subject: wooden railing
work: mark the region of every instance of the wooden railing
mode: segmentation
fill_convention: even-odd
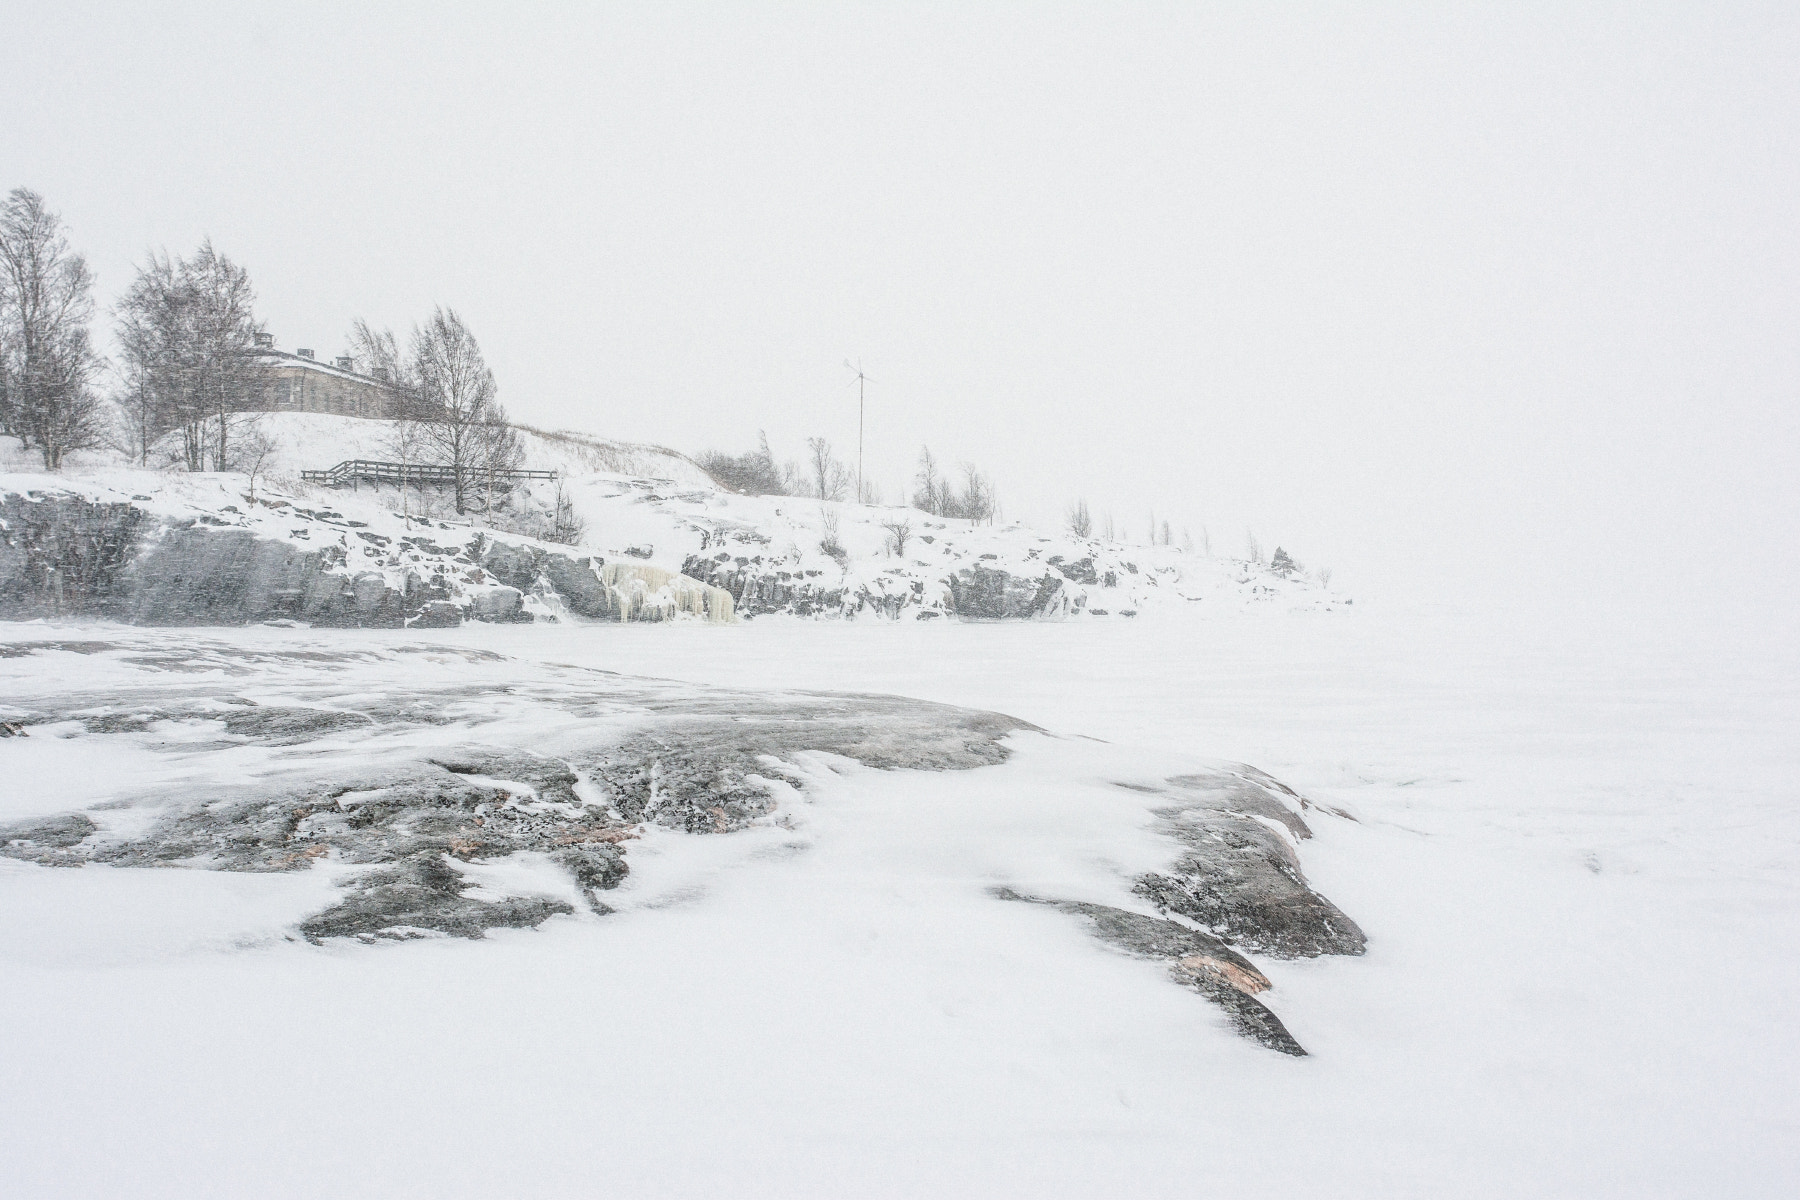
[[[362,481],[400,485],[454,485],[457,475],[455,468],[441,465],[410,464],[359,459],[343,461],[326,470],[302,470],[302,480],[337,487],[349,482],[353,487]],[[464,483],[478,486],[491,480],[553,480],[558,477],[556,471],[536,470],[492,471],[468,468],[463,473]]]

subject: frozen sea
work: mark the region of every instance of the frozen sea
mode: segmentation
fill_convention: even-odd
[[[54,869],[0,860],[0,958],[7,1040],[0,1076],[0,1178],[11,1197],[1113,1196],[1790,1196],[1800,1189],[1800,670],[1797,641],[1753,625],[1649,628],[1618,620],[1530,622],[1457,608],[941,627],[763,619],[738,626],[468,628],[427,633],[0,625],[0,642],[87,638],[177,649],[193,638],[244,650],[432,643],[497,651],[518,665],[434,665],[503,688],[508,672],[556,662],[707,684],[894,693],[1002,711],[1071,737],[1029,740],[1004,766],[943,773],[824,770],[788,828],[711,837],[666,834],[634,845],[617,915],[553,919],[537,930],[369,947],[267,936],[326,901],[319,872],[262,876],[183,870]],[[1370,935],[1365,957],[1268,961],[1269,1002],[1312,1055],[1290,1060],[1235,1036],[1212,1009],[1148,964],[1109,953],[1055,912],[991,901],[988,884],[1018,877],[1092,889],[1143,850],[1142,814],[1103,804],[1095,782],[1124,763],[1165,764],[1189,756],[1247,761],[1357,819],[1317,816],[1302,855],[1310,879]],[[0,818],[98,803],[133,787],[182,785],[167,756],[40,732],[0,741]],[[0,701],[112,679],[92,656],[61,652],[0,659]]]

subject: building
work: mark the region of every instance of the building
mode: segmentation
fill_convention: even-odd
[[[410,413],[412,398],[408,391],[387,379],[384,371],[369,376],[353,370],[349,356],[339,356],[332,365],[317,359],[312,349],[298,349],[291,354],[275,348],[272,334],[257,334],[255,353],[267,365],[270,377],[262,410],[282,412],[308,412],[383,419],[398,419]]]

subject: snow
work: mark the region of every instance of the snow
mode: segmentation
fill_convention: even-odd
[[[888,604],[907,617],[938,618],[954,610],[949,577],[991,570],[1034,583],[1054,567],[1067,577],[1060,598],[1042,615],[1132,617],[1154,609],[1275,607],[1288,610],[1336,608],[1350,601],[1302,572],[1280,572],[1246,560],[1207,557],[1173,546],[1130,545],[1010,524],[987,525],[927,515],[906,507],[855,504],[790,496],[741,496],[721,490],[691,460],[673,451],[570,432],[518,431],[528,469],[557,471],[558,480],[518,483],[504,512],[456,514],[444,492],[361,483],[350,489],[308,484],[301,474],[353,459],[393,460],[394,422],[323,414],[269,412],[255,418],[272,447],[255,482],[243,474],[143,470],[99,451],[76,454],[62,473],[47,475],[13,443],[0,446],[0,493],[71,490],[109,501],[136,503],[160,516],[250,528],[260,537],[316,546],[321,538],[345,547],[354,569],[377,570],[396,588],[419,555],[383,554],[352,539],[344,524],[401,538],[424,526],[450,535],[435,540],[460,546],[484,525],[513,540],[547,534],[560,495],[586,527],[578,549],[671,575],[686,572],[714,584],[713,569],[814,588],[802,608],[828,615],[856,615]],[[652,582],[660,607],[693,609],[693,597]],[[911,530],[904,552],[895,549],[891,527],[898,522]],[[526,606],[540,616],[567,616],[529,596]],[[332,513],[333,528],[311,527],[315,512]]]
[[[37,624],[0,627],[0,640],[125,640],[193,655],[193,667],[224,672],[266,650],[346,648],[362,656],[332,668],[348,696],[418,681],[529,682],[565,663],[728,686],[896,692],[1005,711],[1071,737],[1017,736],[1007,765],[955,773],[877,772],[818,755],[803,762],[809,790],[783,792],[782,820],[723,837],[654,830],[633,846],[612,917],[556,917],[537,931],[377,946],[293,943],[272,932],[327,903],[329,867],[291,876],[0,865],[9,1049],[0,1125],[10,1195],[255,1195],[1034,1196],[1789,1196],[1800,1181],[1792,963],[1800,961],[1799,646],[1781,638],[1671,637],[1627,623],[1539,630],[1470,611],[1406,612],[1364,607],[1346,611],[987,626],[759,620],[742,626],[468,627],[431,634],[441,651],[392,655],[419,633],[255,628],[199,634]],[[1358,819],[1312,818],[1308,877],[1370,933],[1366,957],[1257,962],[1276,984],[1267,999],[1313,1055],[1289,1060],[1232,1035],[1213,1009],[1145,963],[1111,953],[1056,911],[989,899],[995,880],[1119,903],[1121,878],[1165,849],[1119,782],[1175,769],[1201,755],[1248,761]],[[5,813],[53,809],[119,771],[168,788],[213,771],[200,738],[169,751],[127,737],[116,760],[90,760],[97,737],[0,739]],[[56,687],[126,689],[144,670],[114,654],[0,657],[0,699]],[[533,736],[530,724],[499,694],[471,698],[467,720],[494,740]],[[524,858],[477,871],[477,886],[565,886]],[[278,750],[240,750],[231,771],[306,770]],[[252,683],[279,696],[282,667]]]

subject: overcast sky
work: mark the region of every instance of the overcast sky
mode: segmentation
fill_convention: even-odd
[[[683,448],[747,448],[764,428],[780,454],[821,433],[853,456],[858,418],[846,357],[869,372],[868,473],[894,497],[922,444],[991,472],[1008,515],[1050,522],[1078,494],[1139,537],[1152,512],[1236,552],[1248,527],[1360,589],[1446,591],[1519,587],[1640,595],[1762,592],[1795,583],[1800,453],[1800,6],[1785,4],[587,5],[93,6],[0,0],[0,187],[32,186],[65,216],[110,302],[150,246],[185,252],[206,235],[250,269],[278,344],[336,354],[354,316],[404,329],[436,302],[457,307],[478,335],[517,419]]]

